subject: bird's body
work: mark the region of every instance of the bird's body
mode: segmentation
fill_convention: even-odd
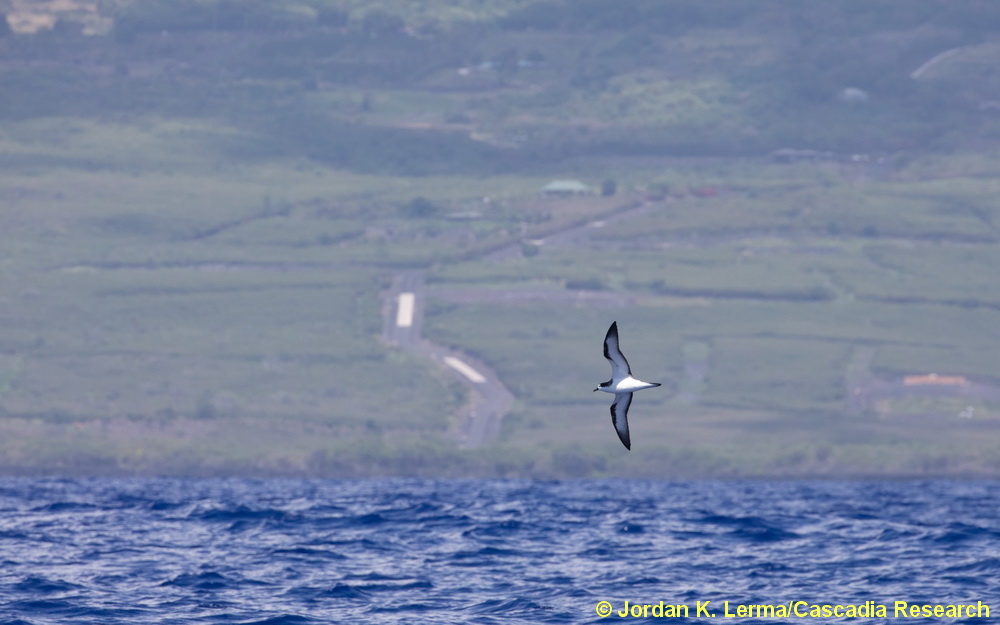
[[[615,398],[610,409],[613,424],[622,443],[627,449],[631,449],[629,430],[627,418],[633,392],[649,388],[658,387],[659,383],[644,382],[633,377],[628,362],[620,350],[617,327],[617,323],[613,322],[608,331],[604,343],[604,354],[610,363],[612,370],[612,379],[599,385],[594,391],[601,391],[614,394]]]
[[[638,380],[629,375],[623,379],[616,381],[609,381],[608,386],[599,386],[596,390],[614,394],[630,393],[639,390],[661,386],[657,383],[649,383]]]

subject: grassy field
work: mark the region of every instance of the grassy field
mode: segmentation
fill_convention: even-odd
[[[935,230],[943,236],[911,235],[927,211],[898,212],[888,199],[897,183],[815,187],[809,177],[729,193],[728,198],[672,198],[651,207],[641,232],[629,221],[593,231],[605,251],[541,247],[537,256],[500,263],[442,259],[441,243],[465,242],[465,250],[518,238],[520,222],[539,232],[591,219],[628,198],[586,202],[529,200],[525,190],[538,181],[515,178],[471,181],[389,179],[274,163],[252,170],[163,173],[146,145],[147,169],[122,175],[112,168],[68,168],[6,175],[12,211],[8,211],[1,398],[8,417],[5,458],[12,471],[81,465],[87,471],[296,472],[359,474],[400,471],[518,474],[729,475],[990,473],[997,464],[981,434],[993,421],[950,422],[946,440],[932,434],[943,422],[902,416],[928,410],[903,403],[878,407],[883,420],[846,414],[845,379],[854,344],[876,345],[873,369],[881,377],[933,370],[998,381],[990,268],[997,249],[983,237],[965,242],[968,214],[990,215],[986,180],[935,188],[921,206],[974,205]],[[395,266],[436,262],[432,285],[509,287],[524,284],[560,292],[572,283],[633,294],[637,305],[621,310],[558,305],[431,306],[426,332],[431,339],[469,351],[491,363],[519,399],[495,447],[474,457],[455,450],[450,437],[465,392],[445,375],[379,344],[379,294]],[[609,434],[606,399],[588,392],[607,372],[596,345],[610,319],[619,319],[633,365],[666,387],[640,396],[635,405],[636,459],[626,463]],[[833,235],[785,215],[804,201],[826,206],[848,191],[877,207],[868,216],[894,224],[891,236]],[[420,193],[449,208],[485,195],[494,198],[474,226],[442,219],[412,221],[394,207]],[[672,401],[685,379],[685,345],[701,344],[707,376],[694,406]],[[112,147],[92,139],[86,144],[95,158]],[[449,197],[430,192],[437,184],[467,195]],[[136,207],[156,197],[156,212]],[[540,385],[555,370],[555,386]],[[763,192],[785,204],[760,201]]]
[[[815,183],[815,169],[795,181],[775,176],[773,166],[762,164],[757,186],[747,189],[735,175],[724,197],[675,196],[651,205],[644,217],[592,230],[601,252],[583,255],[575,247],[540,248],[538,256],[499,264],[469,263],[439,267],[434,274],[439,287],[520,285],[555,293],[574,286],[633,294],[635,305],[626,308],[492,303],[435,309],[428,332],[435,341],[461,346],[494,365],[520,400],[504,431],[503,443],[551,459],[550,471],[643,475],[855,475],[994,474],[998,465],[993,443],[999,427],[996,406],[972,397],[937,398],[918,393],[878,402],[861,415],[849,409],[848,394],[859,373],[851,370],[858,348],[870,349],[874,357],[862,377],[892,381],[914,373],[941,372],[995,385],[1000,376],[996,352],[998,313],[990,268],[997,250],[991,178]],[[586,391],[608,375],[598,346],[604,330],[616,318],[633,367],[645,379],[665,382],[665,388],[639,394],[633,405],[633,439],[648,445],[620,463],[603,396],[597,401]],[[689,381],[688,365],[703,366],[705,379]],[[697,390],[694,406],[683,391],[692,383]],[[824,226],[836,217],[854,228]]]
[[[887,4],[854,5],[855,11],[799,8],[811,37],[768,17],[776,6],[633,2],[630,11],[609,13],[604,3],[438,1],[412,4],[308,1],[273,6],[246,0],[239,21],[213,0],[169,4],[138,1],[103,4],[101,20],[70,11],[53,31],[0,33],[0,74],[7,86],[0,110],[0,470],[6,473],[633,476],[663,477],[1000,475],[999,410],[990,400],[908,394],[852,408],[852,387],[918,373],[960,374],[981,385],[1000,385],[1000,305],[995,268],[1000,260],[1000,156],[991,101],[996,79],[984,59],[988,6],[913,2],[904,16]],[[458,450],[455,434],[469,391],[446,372],[382,342],[382,295],[398,270],[427,270],[426,337],[489,362],[518,399],[496,442],[480,450]],[[608,373],[599,341],[613,319],[636,372],[665,386],[639,394],[633,406],[633,453],[624,452],[610,428],[607,396],[590,392]],[[612,181],[615,195],[543,198],[538,189],[554,178],[579,178],[597,190]],[[817,160],[779,164],[768,153],[784,146],[816,149]],[[834,97],[845,86],[861,86],[873,94],[868,104],[848,105]],[[564,297],[580,290],[618,294],[620,305]],[[953,46],[962,49],[911,80],[920,63]],[[439,294],[477,288],[477,303],[457,304]],[[585,227],[589,239],[542,241],[572,227]],[[507,245],[525,254],[497,262],[486,255]],[[531,302],[504,300],[510,288],[535,290]],[[609,217],[623,207],[643,206],[641,216],[616,221]],[[851,52],[894,41],[877,60]]]
[[[206,158],[194,143],[178,143],[157,119],[139,127],[50,120],[51,128],[36,120],[4,141],[5,155],[19,166],[3,174],[5,259],[0,394],[7,433],[0,449],[9,472],[380,474],[723,476],[994,474],[1000,464],[988,433],[1000,426],[990,405],[978,404],[975,419],[955,419],[971,403],[903,399],[880,403],[861,416],[847,410],[847,377],[856,346],[874,347],[870,374],[885,379],[932,371],[998,382],[995,282],[992,177],[905,181],[907,168],[888,182],[846,182],[827,167],[782,169],[763,161],[725,165],[645,169],[651,187],[670,179],[673,195],[649,205],[644,217],[590,229],[601,254],[586,246],[536,247],[534,256],[495,263],[476,259],[495,246],[590,221],[634,200],[629,195],[575,200],[537,198],[541,177],[415,178],[362,175],[297,161],[232,164],[205,171],[181,157]],[[458,451],[453,437],[466,391],[443,372],[380,344],[380,295],[397,267],[432,266],[426,334],[432,340],[468,351],[493,365],[518,399],[495,445],[474,453]],[[638,396],[632,413],[636,451],[624,457],[611,433],[606,398],[588,392],[608,375],[598,347],[603,331],[616,318],[635,370],[665,386]],[[434,301],[434,288],[485,287],[498,292],[517,286],[562,294],[569,287],[631,294],[634,304],[625,308],[541,303],[457,305]],[[415,220],[403,210],[414,196],[428,198],[439,213]],[[680,399],[692,362],[706,368],[693,401]],[[729,179],[724,195],[704,198],[679,191]],[[116,163],[119,141],[143,157]],[[642,172],[626,171],[637,196]],[[455,221],[446,215],[470,211],[477,217]]]

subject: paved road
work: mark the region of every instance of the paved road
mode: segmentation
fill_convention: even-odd
[[[493,370],[485,363],[469,355],[434,344],[421,337],[426,298],[423,270],[401,272],[395,278],[383,304],[383,334],[390,343],[439,363],[470,388],[471,400],[463,409],[459,426],[460,446],[468,448],[477,447],[493,440],[498,435],[501,420],[513,403],[514,398]]]
[[[635,201],[616,208],[613,212],[602,219],[593,220],[581,225],[570,226],[544,235],[532,241],[536,244],[548,247],[571,246],[585,246],[596,248],[589,235],[595,230],[620,221],[643,216],[650,210],[648,205],[639,201]],[[519,241],[499,249],[484,256],[484,260],[491,261],[502,261],[522,257],[523,244]]]

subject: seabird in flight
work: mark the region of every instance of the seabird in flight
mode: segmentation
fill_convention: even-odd
[[[615,398],[610,408],[613,424],[622,443],[627,449],[631,448],[627,416],[632,397],[634,391],[661,386],[659,383],[648,383],[633,378],[628,362],[620,350],[617,323],[613,322],[608,330],[604,343],[604,355],[611,364],[612,372],[612,379],[599,385],[594,391],[602,391],[615,394]]]

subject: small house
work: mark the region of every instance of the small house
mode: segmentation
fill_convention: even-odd
[[[550,182],[542,188],[542,193],[546,195],[565,196],[587,194],[592,194],[591,188],[579,180],[571,179],[558,179]]]
[[[920,386],[929,385],[952,386],[968,386],[969,382],[964,376],[944,376],[933,373],[923,375],[909,375],[904,377],[903,382],[904,386]]]

